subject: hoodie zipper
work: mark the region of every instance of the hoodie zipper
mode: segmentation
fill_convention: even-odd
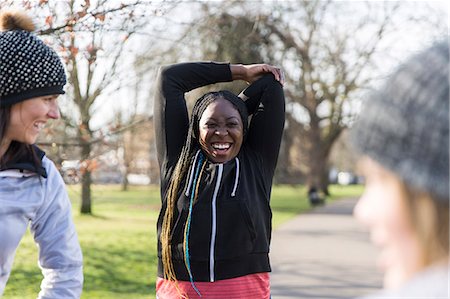
[[[212,227],[211,232],[210,255],[210,282],[214,282],[215,280],[215,275],[214,271],[215,261],[214,256],[216,236],[217,223],[216,202],[219,189],[222,177],[223,169],[223,164],[220,164],[216,167],[218,167],[218,174],[212,200]]]

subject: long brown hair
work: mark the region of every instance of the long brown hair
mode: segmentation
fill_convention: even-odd
[[[42,166],[41,160],[38,157],[32,146],[27,144],[15,141],[12,141],[5,153],[0,157],[0,169],[4,169],[7,165],[12,164],[21,159],[23,156],[30,155],[36,169]],[[0,107],[0,142],[4,140],[10,122],[11,116],[11,106],[6,106],[4,107]]]

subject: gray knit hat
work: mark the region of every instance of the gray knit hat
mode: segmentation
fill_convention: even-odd
[[[399,67],[382,88],[370,96],[351,132],[351,141],[359,152],[370,157],[399,176],[407,184],[414,188],[433,194],[440,200],[448,201],[449,197],[449,49],[448,42],[444,42],[435,45],[415,56]]]
[[[31,98],[48,95],[64,93],[63,88],[66,82],[66,78],[64,68],[58,55],[48,46],[44,44],[41,40],[31,33],[34,29],[34,25],[28,16],[19,12],[10,11],[3,13],[0,17],[0,107],[8,106]]]

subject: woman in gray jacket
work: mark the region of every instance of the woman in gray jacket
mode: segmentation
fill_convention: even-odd
[[[49,299],[80,298],[83,280],[82,267],[82,255],[71,215],[71,205],[67,195],[63,181],[55,166],[34,143],[48,120],[60,118],[57,100],[58,95],[64,93],[63,89],[66,79],[63,66],[57,54],[33,34],[34,26],[30,18],[22,13],[14,12],[5,12],[0,17],[0,196],[0,296],[3,294],[12,266],[16,250],[29,224],[35,241],[39,249],[39,266],[44,277],[38,298]]]

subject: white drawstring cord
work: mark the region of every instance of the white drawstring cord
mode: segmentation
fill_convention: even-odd
[[[233,190],[231,194],[231,197],[234,197],[236,192],[239,179],[239,160],[236,156],[235,158],[236,164],[236,173],[234,186]]]
[[[194,163],[193,161],[192,167],[188,184],[186,190],[185,195],[188,196],[189,196],[189,194],[191,186],[193,180],[194,170],[195,172],[195,167],[198,157],[200,150],[198,150],[195,156]]]

